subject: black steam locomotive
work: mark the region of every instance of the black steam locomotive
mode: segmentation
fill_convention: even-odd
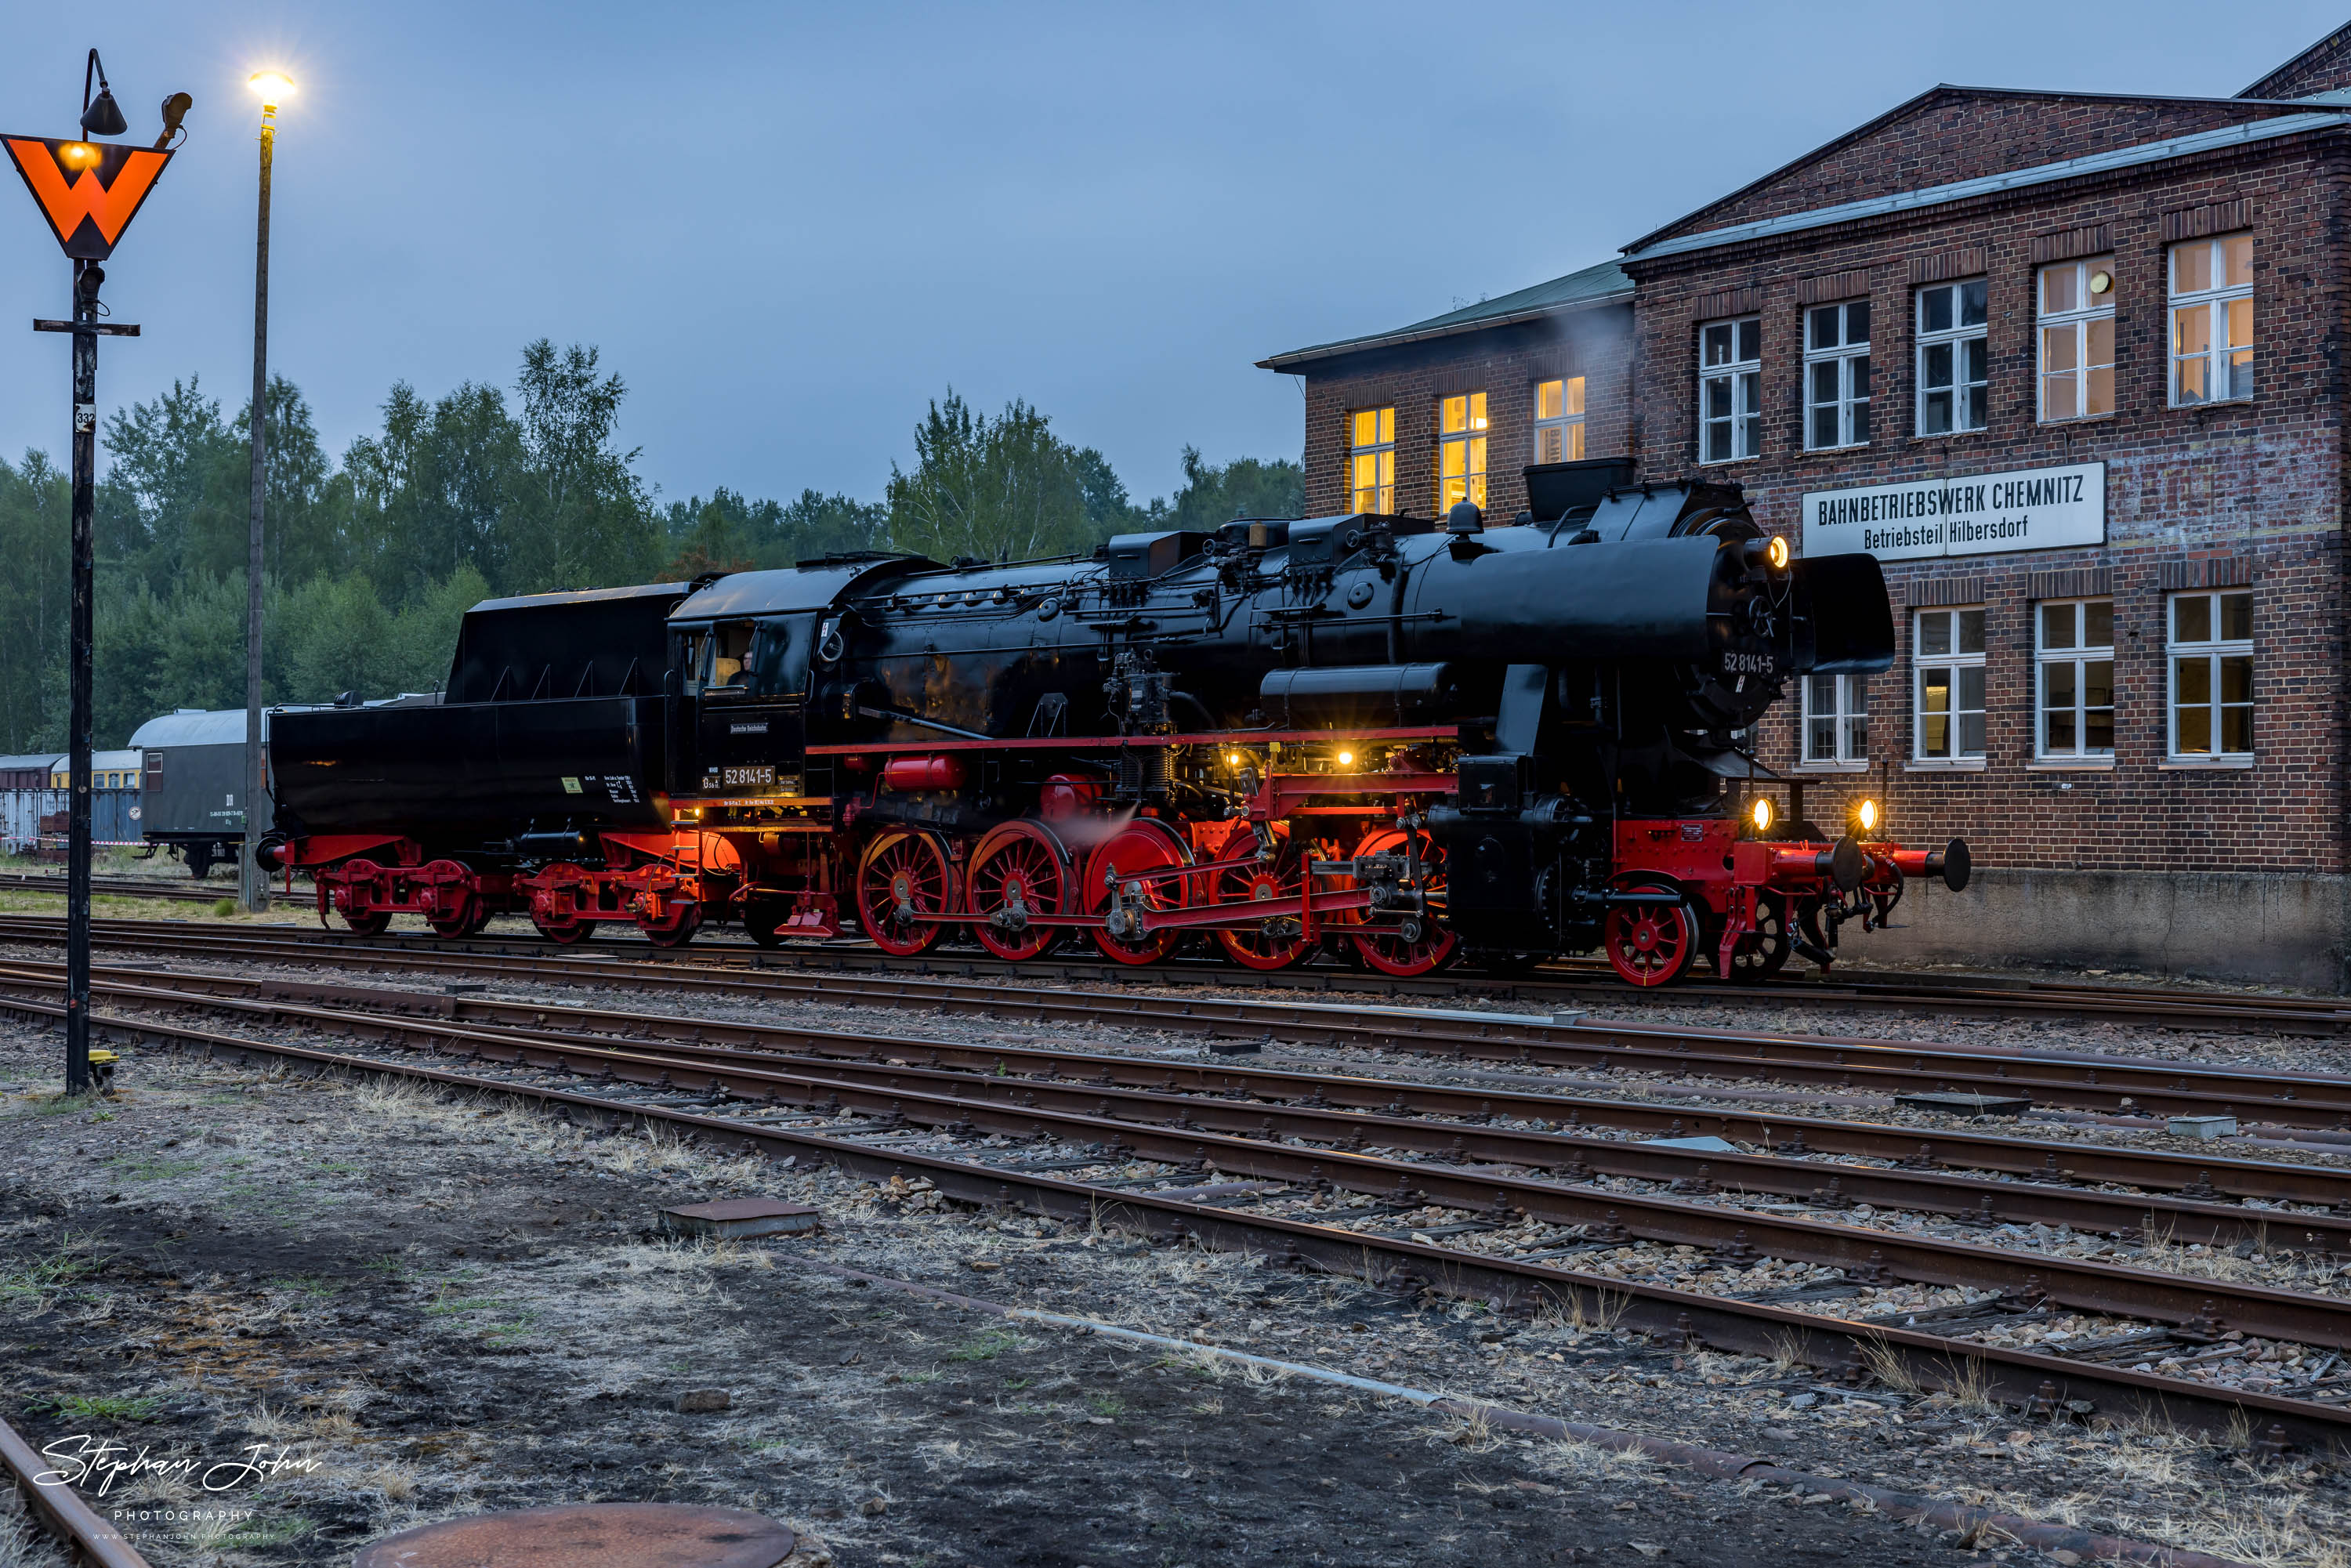
[[[1636,486],[1609,462],[1530,469],[1531,513],[1490,529],[1474,505],[1436,521],[1365,514],[1121,536],[1091,557],[1002,565],[863,553],[684,583],[488,601],[469,612],[439,706],[282,712],[274,722],[275,866],[311,874],[320,905],[366,934],[409,912],[452,936],[514,909],[564,944],[621,921],[669,946],[712,921],[737,920],[759,943],[837,936],[849,917],[884,950],[911,955],[962,935],[1007,959],[1032,958],[1073,937],[1140,965],[1202,938],[1243,966],[1272,970],[1332,950],[1394,975],[1425,973],[1469,952],[1490,965],[1597,947],[1635,984],[1664,984],[1703,952],[1721,973],[1769,974],[1796,952],[1825,966],[1844,921],[1882,922],[1910,874],[1967,881],[1966,846],[1922,852],[1873,840],[1874,818],[1831,841],[1778,803],[1744,737],[1801,673],[1884,669],[1893,653],[1889,601],[1876,561],[1862,555],[1799,561],[1754,524],[1737,486],[1687,481]]]

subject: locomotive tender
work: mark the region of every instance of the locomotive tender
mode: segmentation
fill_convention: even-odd
[[[1735,484],[1635,484],[1605,461],[1529,470],[1535,512],[1495,528],[1467,503],[1438,522],[1366,514],[1120,536],[1092,557],[998,565],[864,553],[695,581],[487,601],[467,614],[440,705],[279,713],[270,758],[278,810],[266,863],[313,877],[319,904],[366,935],[411,912],[450,936],[517,909],[559,944],[625,920],[664,946],[731,919],[761,944],[837,936],[850,918],[885,951],[912,956],[961,934],[1015,961],[1077,938],[1128,964],[1162,960],[1196,937],[1253,969],[1278,969],[1332,948],[1391,975],[1424,974],[1468,953],[1496,967],[1597,946],[1633,984],[1669,982],[1702,954],[1723,976],[1771,974],[1795,952],[1825,967],[1843,923],[1883,924],[1910,875],[1967,883],[1966,845],[1921,852],[1875,840],[1869,805],[1833,841],[1778,804],[1743,738],[1795,676],[1885,669],[1894,652],[1890,609],[1877,562],[1864,555],[1799,560],[1756,526]]]

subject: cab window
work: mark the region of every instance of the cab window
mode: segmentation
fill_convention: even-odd
[[[714,687],[739,687],[747,685],[744,670],[749,656],[754,626],[748,622],[721,624],[715,629],[713,658],[710,668],[710,685]]]
[[[708,639],[706,629],[696,628],[681,633],[677,662],[684,691],[694,693],[700,689],[705,680]]]

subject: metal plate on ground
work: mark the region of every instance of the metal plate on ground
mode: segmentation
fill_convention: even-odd
[[[1894,1095],[1896,1103],[1912,1109],[1949,1114],[2013,1116],[2032,1108],[2032,1102],[2029,1097],[1992,1095],[1961,1092],[1922,1092]]]
[[[664,1228],[691,1235],[738,1238],[772,1234],[812,1232],[820,1228],[819,1209],[765,1198],[742,1198],[661,1209],[659,1213]]]
[[[390,1536],[360,1551],[353,1568],[522,1568],[526,1565],[569,1568],[775,1568],[798,1547],[795,1532],[779,1523],[747,1511],[655,1503],[608,1503],[510,1511],[432,1524]]]

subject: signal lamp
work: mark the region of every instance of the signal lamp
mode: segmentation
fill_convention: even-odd
[[[1854,825],[1861,832],[1865,833],[1875,831],[1880,819],[1879,808],[1875,800],[1865,798],[1855,808],[1853,817]]]
[[[1791,550],[1784,537],[1773,536],[1767,541],[1766,557],[1769,566],[1774,570],[1785,570],[1789,563]]]
[[[91,167],[98,163],[102,154],[102,150],[93,142],[81,141],[64,143],[59,150],[60,160],[72,169],[79,170]]]
[[[1770,832],[1775,819],[1775,808],[1771,797],[1760,795],[1751,804],[1748,815],[1756,833],[1760,835]]]

